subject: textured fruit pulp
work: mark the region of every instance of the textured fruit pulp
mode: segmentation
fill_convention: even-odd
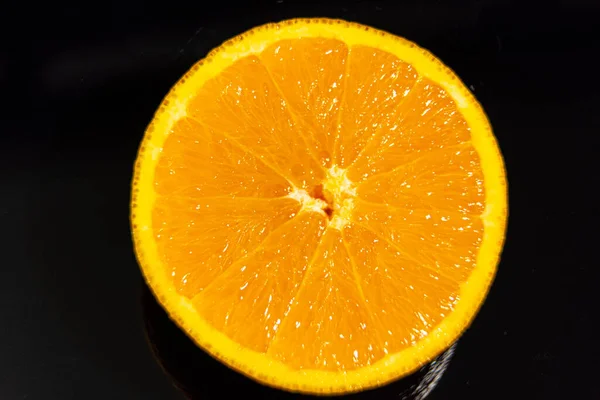
[[[300,39],[277,42],[258,54],[242,58],[203,86],[174,125],[161,153],[155,176],[156,200],[153,213],[153,227],[162,261],[180,294],[190,299],[198,312],[214,327],[243,346],[264,353],[295,368],[341,371],[359,368],[413,345],[428,334],[454,309],[461,287],[474,267],[483,232],[484,190],[478,156],[471,144],[469,128],[449,94],[390,53],[328,39]]]

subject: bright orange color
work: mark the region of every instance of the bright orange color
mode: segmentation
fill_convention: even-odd
[[[279,38],[264,27],[260,37],[242,36],[239,53],[193,68],[163,106],[146,136],[152,136],[141,149],[137,171],[150,171],[144,185],[134,181],[133,220],[138,256],[148,281],[169,312],[198,343],[226,363],[260,381],[287,389],[314,392],[347,392],[378,385],[414,370],[454,340],[470,321],[482,301],[494,272],[504,230],[506,203],[502,161],[481,108],[449,71],[439,70],[440,62],[410,53],[407,42],[389,44],[395,53],[378,46],[392,37],[376,40],[383,34],[351,25],[337,29],[328,20],[292,22],[306,25],[309,33],[297,33],[291,28]],[[148,196],[142,216],[136,213],[136,199]],[[244,40],[261,50],[243,51]],[[484,240],[494,241],[485,251],[480,252]]]

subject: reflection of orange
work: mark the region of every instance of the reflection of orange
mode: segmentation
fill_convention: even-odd
[[[402,39],[355,24],[328,20],[295,20],[256,29],[226,43],[194,67],[170,92],[148,129],[139,152],[133,186],[132,219],[136,250],[145,277],[167,311],[197,343],[218,359],[261,382],[286,389],[318,393],[350,392],[380,385],[411,372],[446,348],[468,325],[483,300],[493,276],[503,240],[506,216],[506,190],[502,160],[483,110],[457,77],[429,53]]]

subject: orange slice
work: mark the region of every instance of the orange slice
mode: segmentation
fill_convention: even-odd
[[[466,329],[484,300],[495,271],[503,243],[507,213],[507,196],[503,161],[486,116],[479,104],[451,70],[416,44],[371,28],[338,20],[303,19],[262,26],[229,41],[194,66],[167,95],[146,132],[136,162],[131,211],[135,249],[145,278],[164,308],[188,335],[211,355],[261,383],[293,391],[328,394],[353,392],[384,384],[414,371],[448,347]]]

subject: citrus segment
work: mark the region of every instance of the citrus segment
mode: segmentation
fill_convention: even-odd
[[[302,135],[310,145],[308,150],[320,161],[323,167],[330,167],[332,158],[337,129],[338,114],[340,105],[339,99],[344,91],[344,86],[348,48],[342,41],[322,38],[309,38],[302,40],[282,40],[266,48],[260,55],[260,60],[267,69],[275,82],[291,113],[296,116],[295,122],[305,124],[296,133]]]
[[[392,206],[369,204],[357,200],[355,204],[354,215],[358,225],[377,235],[378,239],[386,242],[391,246],[395,248],[405,257],[409,258],[420,265],[428,267],[438,274],[442,274],[450,278],[455,282],[460,283],[466,280],[474,268],[477,252],[482,239],[483,225],[479,218],[458,213],[454,213],[441,210],[396,209]]]
[[[325,228],[326,220],[321,214],[310,212],[303,212],[275,230],[255,249],[237,261],[193,299],[193,304],[201,315],[214,327],[245,347],[256,351],[265,352],[287,314],[302,281],[312,255]]]
[[[168,272],[176,289],[185,297],[192,297],[209,284],[235,261],[257,248],[267,236],[281,225],[293,218],[300,207],[296,201],[288,198],[261,199],[215,198],[192,198],[173,196],[164,196],[157,200],[153,214],[153,229],[162,263],[169,268]]]
[[[465,142],[470,140],[469,127],[460,113],[456,104],[446,91],[426,78],[420,78],[408,93],[398,110],[394,114],[393,123],[389,129],[379,130],[370,136],[367,149],[360,154],[348,171],[349,176],[357,180],[395,168],[433,151]]]
[[[466,214],[476,217],[484,211],[485,195],[484,178],[481,169],[478,155],[472,145],[468,144],[445,148],[435,151],[428,152],[409,163],[398,165],[386,172],[374,175],[357,185],[357,194],[359,198],[376,203],[391,205],[409,211],[417,209],[437,209]]]
[[[371,47],[357,45],[351,47],[348,58],[346,79],[344,83],[345,92],[342,96],[335,156],[335,164],[342,168],[347,168],[364,149],[370,138],[377,134],[393,132],[399,128],[395,117],[404,99],[408,96],[416,82],[417,76],[416,72],[412,66],[402,61],[390,53],[381,51]]]
[[[373,319],[373,324],[379,335],[376,345],[383,354],[392,354],[414,345],[421,339],[427,336],[444,317],[452,311],[454,303],[458,300],[459,280],[445,275],[446,265],[434,266],[423,264],[421,259],[414,259],[412,253],[402,251],[390,241],[358,224],[351,224],[344,231],[344,237],[357,270],[357,278],[361,283],[366,305]]]
[[[268,72],[257,56],[250,56],[237,61],[218,76],[207,82],[189,102],[187,114],[212,130],[217,135],[235,142],[248,152],[272,167],[296,186],[306,188],[316,185],[324,177],[320,163],[312,155],[311,148],[315,144],[307,141],[302,133],[302,127],[295,123],[285,100],[275,85]]]
[[[361,289],[357,281],[350,257],[339,230],[330,228],[324,235],[300,290],[287,317],[280,326],[278,333],[270,347],[268,354],[290,366],[296,368],[336,371],[348,371],[368,365],[382,357],[383,353],[378,336],[378,332],[362,297]]]
[[[247,197],[278,197],[286,195],[291,188],[291,183],[265,164],[261,160],[233,141],[206,128],[200,123],[189,117],[184,117],[174,122],[170,132],[176,133],[167,138],[157,155],[158,161],[156,167],[154,182],[154,189],[159,196],[195,199],[214,196]]]

